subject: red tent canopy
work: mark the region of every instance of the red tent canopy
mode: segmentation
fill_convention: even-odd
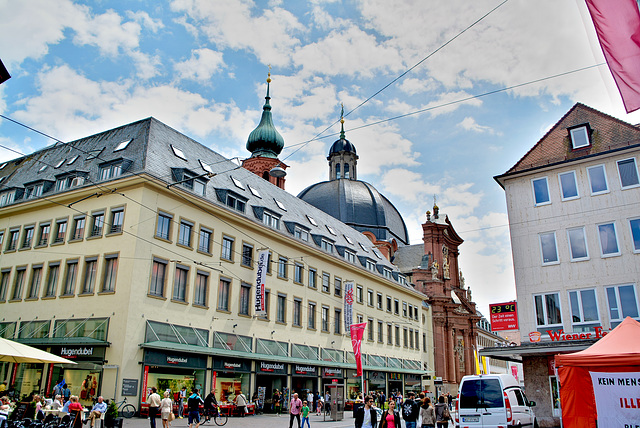
[[[627,316],[624,321],[608,334],[585,350],[569,354],[555,355],[555,365],[557,369],[561,387],[560,392],[563,420],[564,428],[579,427],[596,427],[597,414],[593,387],[589,371],[625,372],[634,371],[640,371],[640,323]]]

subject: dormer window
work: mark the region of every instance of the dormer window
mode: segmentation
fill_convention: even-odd
[[[118,177],[128,170],[132,163],[132,161],[123,158],[119,158],[114,160],[100,164],[99,165],[99,180],[103,181],[106,180]]]
[[[44,185],[44,183],[40,183],[30,186],[26,187],[25,192],[24,198],[26,199],[35,198],[42,196]]]
[[[264,224],[274,229],[279,229],[280,220],[280,216],[266,210],[264,211],[263,212],[263,216],[262,220]]]
[[[245,212],[246,204],[248,199],[228,189],[215,188],[217,198],[220,202],[235,210],[243,213]]]
[[[590,128],[588,124],[584,124],[568,129],[572,145],[573,150],[589,147],[591,145],[590,136]]]

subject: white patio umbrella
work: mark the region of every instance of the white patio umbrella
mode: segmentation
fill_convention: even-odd
[[[8,339],[0,338],[0,361],[4,362],[25,363],[49,363],[72,364],[77,364],[74,362],[66,359],[36,348],[13,341]]]

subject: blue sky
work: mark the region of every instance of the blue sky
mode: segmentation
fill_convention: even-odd
[[[378,95],[346,116],[345,130],[359,153],[358,178],[373,184],[396,205],[405,218],[413,245],[421,242],[421,226],[436,194],[441,212],[446,213],[465,242],[461,247],[460,266],[481,312],[488,314],[488,304],[515,299],[515,292],[504,193],[491,177],[509,169],[575,102],[581,102],[632,123],[640,123],[640,113],[626,115],[608,70],[601,66],[463,102],[443,104],[595,65],[604,61],[582,0],[507,0],[446,1],[426,0],[290,1],[210,0],[138,1],[0,0],[0,57],[13,77],[0,86],[0,113],[66,142],[152,116],[226,156],[246,158],[245,140],[258,123],[264,99],[267,65],[272,65],[271,102],[275,124],[286,141],[281,157],[290,166],[286,189],[295,195],[310,184],[328,179],[327,152],[336,137],[341,102],[349,111],[496,7],[498,8]],[[15,152],[28,153],[54,142],[40,135],[0,118],[0,161],[17,157]],[[363,127],[369,124],[427,108],[426,112]],[[333,124],[329,130],[308,144],[301,145]]]

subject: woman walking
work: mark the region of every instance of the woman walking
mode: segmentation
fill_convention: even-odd
[[[382,415],[380,423],[379,428],[401,428],[400,415],[396,410],[395,412],[396,403],[394,399],[390,398],[388,402],[388,408]]]
[[[420,411],[420,415],[422,422],[422,428],[434,428],[436,421],[435,410],[431,402],[430,398],[425,397],[421,406]]]
[[[163,428],[168,428],[171,426],[171,422],[170,417],[173,412],[173,402],[170,396],[169,391],[164,391],[164,398],[162,399],[160,408],[162,424]]]

